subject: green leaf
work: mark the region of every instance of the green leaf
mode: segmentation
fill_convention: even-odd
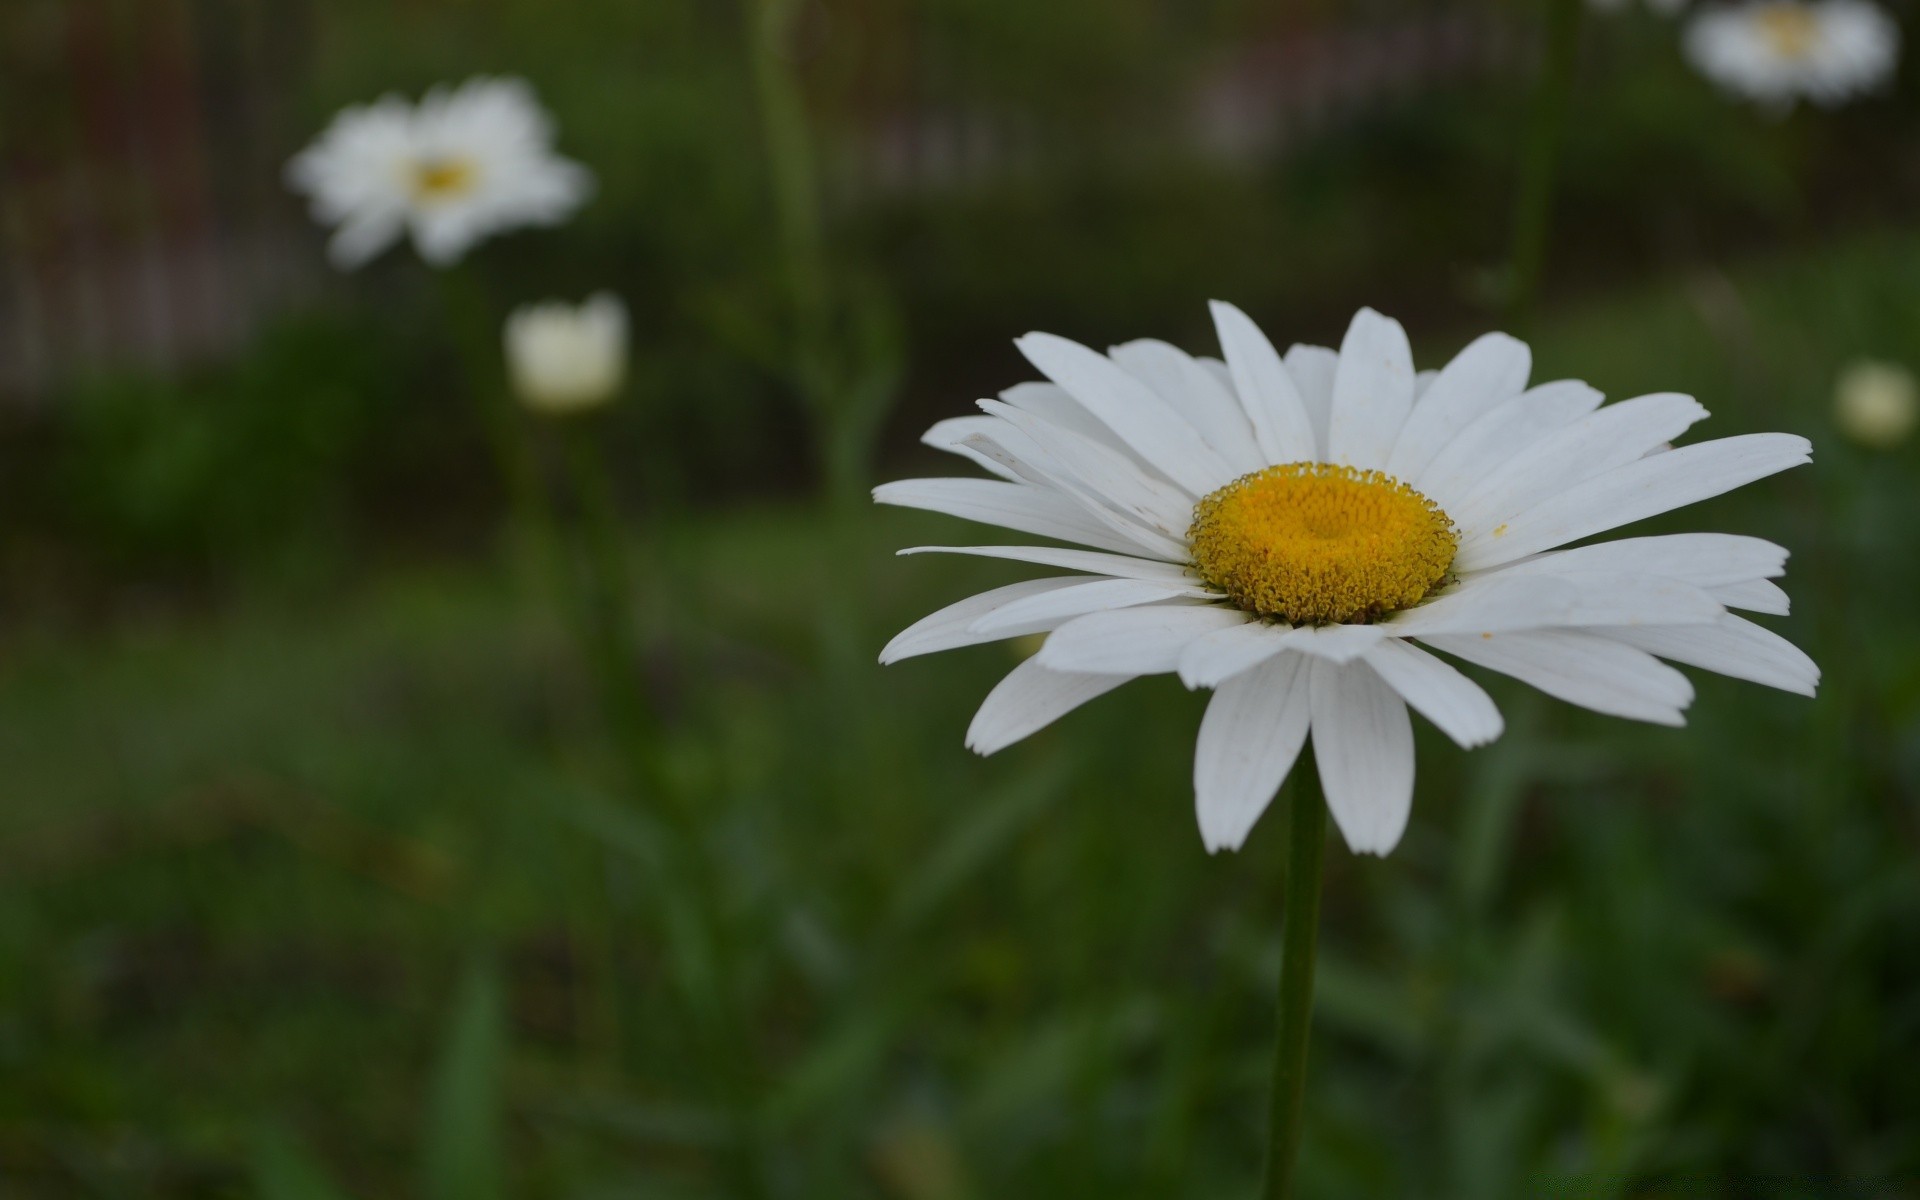
[[[346,1194],[334,1185],[320,1166],[288,1131],[277,1127],[268,1127],[261,1130],[256,1139],[251,1163],[254,1186],[260,1200],[346,1200]]]
[[[485,957],[470,967],[449,1014],[442,1054],[433,1079],[423,1149],[423,1196],[428,1200],[495,1200],[502,1195],[504,1164],[502,1151],[503,1115],[502,1080],[507,1037],[503,988],[497,965]]]

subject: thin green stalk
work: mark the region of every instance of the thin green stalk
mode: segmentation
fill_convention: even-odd
[[[1517,330],[1529,315],[1543,271],[1558,164],[1577,63],[1580,27],[1584,0],[1545,0],[1547,11],[1546,41],[1543,61],[1531,109],[1532,119],[1525,146],[1513,220],[1513,232],[1507,282],[1507,320]]]
[[[1278,1033],[1273,1067],[1269,1123],[1269,1143],[1262,1200],[1286,1200],[1293,1195],[1292,1178],[1298,1152],[1308,1057],[1326,819],[1326,808],[1310,751],[1296,764],[1290,804],[1289,864],[1282,934],[1282,961],[1277,1012]]]
[[[489,303],[479,280],[469,267],[453,267],[434,273],[441,307],[465,377],[465,392],[492,457],[509,505],[509,536],[515,550],[540,559],[537,568],[550,576],[556,569],[557,553],[553,538],[553,513],[528,441],[517,426],[516,416],[503,385],[503,353],[500,318]]]
[[[568,421],[562,432],[569,477],[574,492],[588,579],[586,652],[600,688],[614,739],[621,751],[631,786],[659,822],[667,856],[685,883],[680,893],[691,898],[690,922],[678,928],[668,920],[668,937],[692,937],[716,974],[717,1004],[689,1003],[686,1014],[710,1061],[719,1064],[719,1079],[734,1128],[735,1153],[726,1161],[735,1194],[752,1198],[766,1193],[761,1146],[754,1114],[754,1069],[748,1020],[735,998],[730,967],[732,956],[724,927],[721,882],[700,836],[698,815],[662,774],[657,720],[636,672],[639,665],[633,623],[637,601],[630,556],[616,494],[591,417]]]
[[[587,569],[587,641],[583,648],[600,687],[613,736],[622,749],[634,787],[654,792],[649,754],[654,732],[653,714],[638,677],[639,657],[632,624],[637,601],[616,495],[588,416],[567,421],[563,436],[569,473],[579,510]]]

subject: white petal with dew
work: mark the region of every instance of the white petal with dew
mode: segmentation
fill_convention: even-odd
[[[1198,734],[1194,766],[1195,806],[1201,835],[1208,851],[1238,850],[1295,763],[1308,732],[1311,710],[1308,677],[1310,659],[1286,655],[1224,683],[1210,700]]]

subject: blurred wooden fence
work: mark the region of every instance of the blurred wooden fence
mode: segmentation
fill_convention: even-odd
[[[279,190],[284,147],[277,118],[299,69],[303,0],[263,5],[225,0],[5,0],[0,7],[0,95],[6,138],[0,145],[0,396],[30,404],[73,367],[124,363],[169,368],[228,349],[311,278],[308,246],[295,242],[296,212]]]
[[[231,350],[269,313],[318,286],[324,276],[315,238],[281,184],[282,165],[293,150],[290,114],[304,80],[308,0],[0,0],[0,319],[0,403],[34,404],[76,369],[125,364],[167,369]],[[1136,156],[1200,156],[1234,164],[1257,164],[1389,100],[1474,74],[1508,69],[1524,55],[1511,26],[1480,7],[1337,27],[1320,18],[1282,15],[1259,39],[1225,50],[1152,126],[1119,130],[1117,153]],[[837,139],[829,184],[842,211],[881,198],[990,187],[1083,158],[1082,130],[1017,111],[988,112],[942,99],[918,61],[888,70],[911,85],[881,89],[863,126]],[[910,10],[895,9],[895,21],[911,26]]]

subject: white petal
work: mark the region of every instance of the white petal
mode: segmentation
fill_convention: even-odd
[[[1789,551],[1760,538],[1718,533],[1689,533],[1618,539],[1566,550],[1550,551],[1499,567],[1500,574],[1555,573],[1568,570],[1589,571],[1618,571],[1665,576],[1708,588],[1783,575]]]
[[[1344,664],[1361,656],[1391,636],[1390,629],[1379,624],[1365,625],[1342,624],[1323,626],[1297,626],[1286,635],[1286,649]]]
[[[1528,345],[1502,333],[1489,333],[1472,342],[1450,361],[1414,406],[1387,462],[1386,473],[1400,480],[1417,479],[1435,456],[1476,418],[1523,392],[1531,369],[1531,353]]]
[[[1151,390],[1106,357],[1078,343],[1049,334],[1030,333],[1015,343],[1032,363],[1110,428],[1139,456],[1196,496],[1208,493],[1236,477],[1236,473],[1205,443],[1197,429]]]
[[[1445,509],[1461,530],[1474,531],[1491,527],[1579,483],[1636,460],[1673,441],[1708,413],[1692,397],[1672,393],[1643,396],[1607,406],[1551,434],[1474,485],[1460,502]]]
[[[1089,515],[1082,507],[1057,492],[1028,484],[992,480],[957,478],[933,478],[897,481],[875,487],[872,498],[878,503],[932,511],[1009,529],[1131,555],[1145,554],[1184,561],[1184,553],[1144,539],[1123,537]]]
[[[1176,485],[1156,480],[1116,451],[998,401],[982,400],[980,406],[1032,440],[1051,461],[1051,477],[1063,481],[1072,481],[1122,514],[1167,538],[1182,542],[1192,521],[1195,498],[1179,490]]]
[[[921,438],[922,443],[933,448],[965,457],[1001,478],[1017,482],[1022,478],[1017,472],[969,443],[967,439],[977,434],[988,431],[998,423],[993,417],[982,415],[946,419],[935,423]]]
[[[970,725],[966,735],[966,745],[980,755],[990,755],[1038,731],[1079,706],[1127,682],[1128,677],[1121,675],[1094,675],[1051,671],[1031,658],[1020,664],[989,693]]]
[[[1596,634],[1571,629],[1485,635],[1445,635],[1423,638],[1427,645],[1515,678],[1564,701],[1602,713],[1671,726],[1684,725],[1682,710],[1693,700],[1693,689],[1685,676],[1645,652]]]
[[[1172,673],[1176,668],[1181,651],[1194,640],[1216,631],[1247,622],[1248,615],[1225,605],[1153,605],[1091,614],[1067,622],[1054,631],[1038,653],[1039,662],[1051,669],[1096,674],[1124,674],[1132,676]]]
[[[1724,606],[1771,615],[1787,615],[1791,609],[1790,598],[1782,588],[1768,580],[1755,579],[1733,584],[1719,585],[1708,589],[1709,594]]]
[[[1333,381],[1339,362],[1338,353],[1330,348],[1295,343],[1289,348],[1283,360],[1285,368],[1295,385],[1315,435],[1315,460],[1324,459],[1332,399]]]
[[[1251,621],[1229,627],[1194,640],[1180,654],[1177,667],[1182,682],[1190,689],[1217,686],[1241,672],[1249,670],[1286,649],[1286,636],[1292,631],[1287,627]]]
[[[1153,489],[1144,471],[1104,447],[1073,438],[1074,445],[1061,447],[1071,458],[1077,449],[1086,455],[1079,465],[1085,470],[1104,473],[1099,481],[1105,490],[1083,481],[1068,465],[1010,422],[991,417],[997,427],[991,432],[968,435],[966,445],[1007,466],[1022,480],[1056,492],[1079,507],[1085,515],[1128,542],[1138,545],[1147,556],[1172,561],[1187,556],[1185,540],[1162,533],[1162,526],[1171,523],[1179,501],[1162,501],[1162,493]],[[1069,436],[1056,430],[1055,437],[1065,440]],[[1159,484],[1171,494],[1171,485]]]
[[[1100,444],[1120,454],[1143,470],[1151,470],[1146,461],[1134,452],[1113,429],[1097,417],[1063,387],[1049,382],[1022,382],[999,392],[1000,401],[1058,427]]]
[[[1810,460],[1810,443],[1795,435],[1769,433],[1733,437],[1680,448],[1635,461],[1557,495],[1505,525],[1464,540],[1454,566],[1461,571],[1480,570],[1703,500]]]
[[[1037,595],[1083,586],[1089,581],[1083,576],[1021,581],[969,597],[943,608],[913,624],[892,639],[882,651],[879,662],[889,664],[911,657],[1049,630],[1059,621],[1040,621],[1028,627],[983,634],[973,630],[973,622],[1005,605]]]
[[[1250,424],[1234,393],[1196,360],[1166,342],[1142,338],[1110,349],[1112,359],[1148,386],[1195,426],[1209,446],[1238,474],[1252,473],[1267,465],[1260,453]]]
[[[328,243],[329,259],[337,269],[345,271],[355,270],[375,257],[403,235],[405,228],[404,211],[386,206],[376,206],[356,213],[340,225]]]
[[[1560,627],[1638,624],[1709,624],[1723,615],[1724,607],[1701,589],[1670,577],[1596,572],[1569,572],[1555,575],[1493,573],[1467,579],[1438,598],[1389,618],[1381,627],[1401,637],[1446,633],[1474,634]]]
[[[1372,668],[1362,661],[1341,666],[1316,658],[1311,664],[1312,734],[1316,761],[1329,810],[1353,853],[1387,854],[1398,844],[1409,819],[1414,778],[1414,752],[1411,724],[1405,703]]]
[[[1673,661],[1741,679],[1813,697],[1821,676],[1820,668],[1796,646],[1771,631],[1730,614],[1714,625],[1701,627],[1653,627],[1595,630],[1600,634]]]
[[[1391,638],[1370,651],[1363,659],[1415,710],[1419,712],[1461,747],[1470,749],[1497,740],[1505,726],[1496,705],[1483,689],[1449,664],[1406,641]]]
[[[1365,307],[1354,318],[1341,345],[1329,419],[1327,461],[1363,469],[1384,469],[1409,415],[1414,394],[1414,371],[1410,347],[1401,324]]]
[[[1318,456],[1313,429],[1298,391],[1275,348],[1255,323],[1243,311],[1226,302],[1212,301],[1210,307],[1236,393],[1252,425],[1260,449],[1269,464],[1316,460]]]
[[[1184,568],[1170,563],[1153,561],[1114,554],[1050,547],[1004,546],[962,547],[924,546],[900,550],[896,554],[903,556],[924,553],[946,553],[995,558],[1053,566],[1120,578],[1143,579],[1185,587],[1193,584],[1196,579]]]
[[[1295,763],[1308,731],[1311,710],[1306,659],[1288,655],[1224,683],[1211,699],[1198,733],[1194,769],[1196,813],[1203,841],[1209,852],[1240,847]]]
[[[1203,597],[1207,594],[1197,588],[1180,588],[1158,583],[1128,579],[1095,579],[1081,583],[1078,587],[1052,591],[1016,600],[976,620],[969,628],[971,632],[990,634],[1009,628],[1027,629],[1036,623],[1056,624],[1087,614],[1183,598]]]
[[[1483,478],[1543,438],[1599,407],[1605,398],[1600,392],[1578,381],[1559,381],[1535,387],[1479,416],[1450,441],[1408,482],[1446,509],[1459,502]]]

